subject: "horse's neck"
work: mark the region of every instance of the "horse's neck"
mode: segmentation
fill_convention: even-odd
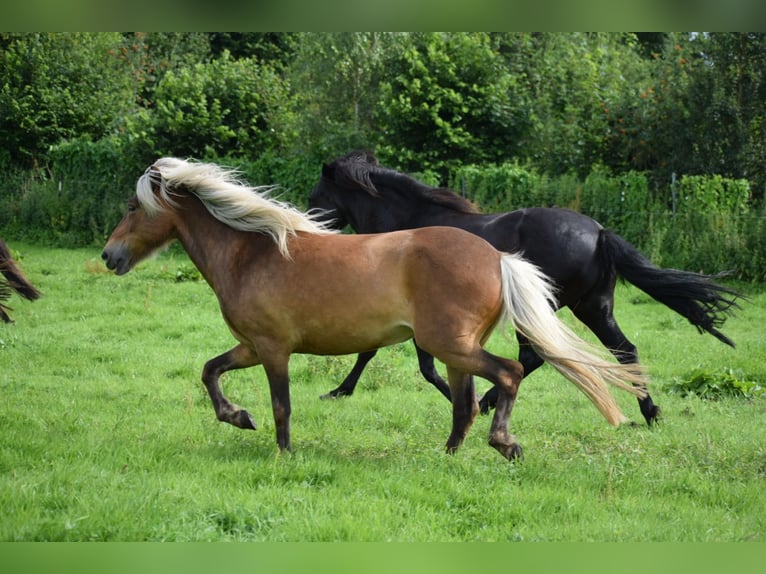
[[[233,272],[242,266],[241,254],[246,251],[264,252],[278,249],[270,237],[256,233],[248,233],[231,228],[213,217],[199,201],[190,201],[181,207],[183,216],[177,224],[178,238],[191,260],[206,280],[215,291],[226,282]],[[252,249],[259,243],[263,243],[260,249]]]
[[[379,231],[386,231],[433,226],[442,226],[463,227],[470,218],[469,214],[463,213],[441,204],[415,197],[403,197],[398,195],[377,215],[381,220],[386,222],[388,229],[383,229]]]
[[[362,200],[349,210],[348,219],[350,225],[358,233],[379,233],[388,232],[420,226],[416,220],[420,218],[418,214],[422,209],[419,205],[419,201],[415,198],[382,189],[380,198],[374,198],[363,195],[359,198]]]

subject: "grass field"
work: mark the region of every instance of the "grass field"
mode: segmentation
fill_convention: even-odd
[[[0,541],[223,541],[766,541],[766,492],[765,399],[724,398],[714,402],[670,393],[667,385],[700,366],[711,371],[727,366],[766,387],[763,330],[766,296],[760,289],[745,286],[752,300],[723,329],[739,346],[731,350],[631,287],[619,286],[615,314],[652,373],[652,395],[665,414],[660,426],[645,428],[633,397],[617,395],[626,414],[641,425],[612,429],[576,388],[546,366],[523,383],[510,426],[525,448],[525,462],[511,465],[486,444],[490,417],[479,417],[456,456],[443,454],[451,419],[450,405],[420,377],[410,343],[383,350],[368,367],[354,397],[328,402],[317,398],[341,382],[354,358],[295,356],[292,362],[293,454],[277,455],[267,382],[260,367],[224,376],[224,393],[252,412],[260,428],[250,433],[217,422],[199,377],[204,362],[235,344],[220,317],[214,295],[203,281],[196,281],[185,255],[174,249],[121,278],[105,272],[97,250],[59,250],[11,242],[28,276],[45,294],[35,304],[13,298],[15,325],[0,325],[0,433]],[[490,343],[492,350],[515,357],[515,345],[498,334]],[[587,336],[566,310],[559,315]]]

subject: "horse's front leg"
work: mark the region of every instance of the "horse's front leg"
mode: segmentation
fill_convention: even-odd
[[[256,423],[250,414],[245,410],[230,402],[223,394],[219,384],[219,379],[222,374],[230,370],[245,368],[256,365],[260,363],[259,356],[251,349],[241,344],[229,351],[212,359],[205,364],[202,375],[202,380],[207,390],[213,404],[217,419],[243,429],[256,429]]]
[[[268,360],[263,361],[269,384],[276,434],[277,444],[280,451],[291,451],[290,421],[291,409],[289,386],[289,355],[284,356],[279,353],[268,353]]]
[[[436,370],[434,363],[434,357],[419,347],[415,341],[415,345],[420,371],[424,378],[439,390],[447,399],[451,401],[451,393],[448,384],[441,378]]]

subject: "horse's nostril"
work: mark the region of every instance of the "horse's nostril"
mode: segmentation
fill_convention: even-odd
[[[109,257],[106,251],[103,251],[101,255],[102,260],[106,261],[108,258]]]

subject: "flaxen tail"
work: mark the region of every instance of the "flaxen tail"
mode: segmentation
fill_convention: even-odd
[[[11,295],[13,291],[32,302],[40,297],[40,293],[24,275],[18,267],[5,243],[0,238],[0,273],[4,277],[0,279],[0,302],[8,299]],[[12,309],[0,303],[0,320],[11,324],[12,320],[8,313]]]
[[[567,327],[554,313],[555,302],[554,289],[549,278],[535,266],[516,254],[503,254],[501,267],[505,313],[504,319],[512,324],[515,329],[528,338],[537,353],[586,394],[611,425],[616,426],[628,420],[622,412],[609,391],[609,384],[641,397],[645,395],[646,378],[637,364],[623,365],[606,359],[599,349],[583,340]]]

